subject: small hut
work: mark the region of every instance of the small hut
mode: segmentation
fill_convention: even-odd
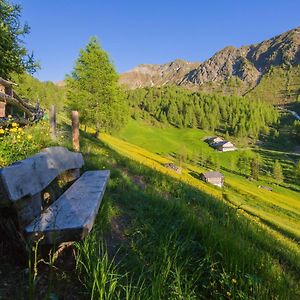
[[[177,166],[173,163],[167,163],[163,165],[165,166],[163,167],[165,167],[174,171],[179,174],[181,174],[182,170],[182,168]]]
[[[237,149],[231,142],[227,141],[223,141],[223,142],[216,144],[215,148],[219,151],[223,152],[234,151]]]
[[[216,171],[212,171],[210,172],[202,173],[201,175],[201,179],[206,182],[214,185],[219,187],[223,187],[224,183],[224,175],[221,173]]]

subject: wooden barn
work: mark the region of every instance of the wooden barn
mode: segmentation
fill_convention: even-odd
[[[201,179],[206,182],[214,185],[219,187],[223,187],[224,183],[224,175],[222,173],[215,171],[209,171],[211,172],[202,173],[201,175]]]
[[[215,147],[218,151],[224,152],[235,151],[237,149],[231,142],[227,141],[223,141],[223,142],[217,144]]]

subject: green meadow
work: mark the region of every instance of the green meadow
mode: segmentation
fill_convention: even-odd
[[[100,140],[81,132],[81,149],[86,163],[85,170],[100,169],[111,169],[111,177],[94,227],[90,235],[83,241],[75,243],[72,253],[68,252],[64,255],[64,264],[59,258],[52,256],[36,259],[29,269],[32,273],[29,277],[25,274],[13,270],[5,253],[1,258],[1,270],[11,278],[11,284],[2,288],[2,293],[8,292],[16,299],[29,295],[28,299],[50,299],[55,295],[67,299],[71,290],[76,299],[261,299],[297,299],[300,294],[299,277],[300,271],[299,226],[299,200],[296,192],[289,191],[284,187],[275,187],[272,193],[258,189],[257,184],[249,181],[243,176],[224,171],[227,185],[222,190],[199,180],[198,175],[207,169],[194,162],[181,162],[183,170],[181,175],[163,167],[164,162],[177,160],[166,151],[159,154],[145,149],[147,139],[144,135],[144,148],[106,134],[100,134]],[[166,138],[163,129],[159,130],[162,141],[175,139],[168,151],[175,151],[182,146],[176,139],[178,131],[174,128],[168,128]],[[69,125],[60,125],[60,138],[56,143],[70,148],[71,135]],[[202,145],[201,137],[207,136],[204,132],[180,130],[183,143],[197,136],[197,144]],[[41,137],[32,130],[33,142]],[[196,145],[186,151],[193,151],[197,149]],[[142,133],[148,131],[145,124]]]
[[[148,125],[142,121],[136,121],[131,118],[129,122],[118,134],[118,136],[125,140],[142,147],[152,152],[163,155],[167,155],[180,152],[184,147],[188,153],[191,154],[202,148],[209,152],[209,148],[202,140],[212,134],[196,129],[180,129],[170,126],[161,127]]]
[[[216,151],[210,147],[204,141],[205,138],[216,135],[215,133],[199,129],[183,128],[178,128],[171,126],[159,126],[160,123],[154,125],[143,121],[138,121],[131,119],[128,124],[116,134],[117,137],[155,153],[164,156],[178,157],[183,156],[190,161],[195,161],[201,164],[201,161],[212,160],[218,165],[226,170],[238,172],[245,175],[244,171],[239,169],[236,164],[239,157],[245,155],[252,157],[256,154],[260,155],[263,161],[261,165],[261,177],[274,184],[272,176],[272,165],[277,158],[282,164],[285,177],[290,185],[282,185],[288,187],[291,185],[293,189],[300,191],[299,187],[293,185],[293,169],[294,163],[300,159],[300,155],[289,153],[276,151],[262,148],[254,144],[245,146],[245,141],[241,142],[232,136],[228,139],[238,146],[238,151],[233,152],[221,153]]]
[[[142,122],[132,121],[119,133],[118,137],[129,143],[127,148],[119,145],[119,148],[126,149],[126,155],[140,154],[132,144],[134,144],[146,150],[142,155],[146,158],[155,161],[152,155],[146,153],[150,152],[157,155],[174,161],[181,164],[184,169],[183,176],[193,177],[199,179],[200,174],[210,169],[214,170],[214,167],[221,170],[225,176],[225,186],[222,197],[230,203],[235,205],[249,214],[259,218],[263,222],[277,231],[281,232],[285,236],[299,241],[300,235],[299,225],[300,223],[300,207],[299,186],[289,183],[289,179],[292,175],[292,166],[298,157],[292,154],[278,153],[273,151],[263,150],[257,147],[247,148],[242,148],[235,152],[223,153],[217,152],[208,146],[203,140],[205,137],[210,136],[210,133],[195,129],[178,129],[173,127],[157,128],[146,124]],[[250,180],[247,174],[238,169],[238,166],[232,164],[245,152],[250,156],[260,152],[262,159],[261,167],[262,171],[259,180]],[[274,157],[280,160],[287,178],[286,183],[278,184],[271,174],[272,164]],[[219,163],[215,166],[208,166],[201,163],[201,159],[210,159],[211,157]],[[183,151],[187,154],[184,162],[176,160],[177,154]],[[259,186],[266,186],[272,188],[272,192],[259,188]],[[122,142],[115,139],[110,141],[111,144],[119,144]]]

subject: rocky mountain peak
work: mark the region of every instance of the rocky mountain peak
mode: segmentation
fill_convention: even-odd
[[[296,28],[259,43],[238,48],[233,46],[228,46],[219,51],[207,60],[201,63],[192,63],[179,59],[173,61],[165,64],[152,64],[140,65],[130,71],[121,74],[120,82],[130,88],[134,88],[148,86],[177,85],[189,87],[196,87],[211,82],[223,82],[234,76],[249,86],[255,86],[263,74],[267,72],[271,66],[283,65],[296,65],[300,64],[300,27]]]

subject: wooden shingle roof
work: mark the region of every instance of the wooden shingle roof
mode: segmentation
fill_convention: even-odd
[[[220,179],[224,178],[224,175],[222,173],[215,171],[211,171],[209,172],[203,173],[203,176],[207,179],[213,178],[215,179],[220,178]]]

